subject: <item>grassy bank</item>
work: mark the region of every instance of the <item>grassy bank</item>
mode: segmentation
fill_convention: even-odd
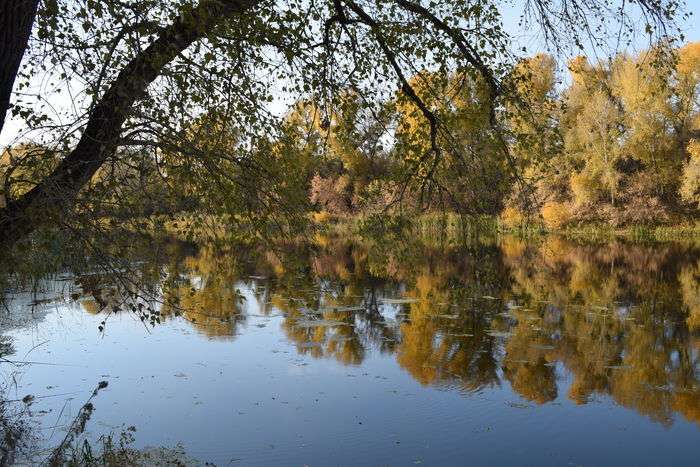
[[[693,223],[673,226],[663,225],[654,226],[644,225],[638,225],[618,227],[602,224],[586,224],[568,227],[557,230],[550,230],[543,227],[527,228],[530,234],[542,235],[555,234],[573,240],[588,242],[605,242],[617,239],[623,239],[634,242],[655,242],[700,240],[700,223]],[[504,233],[513,233],[513,229],[502,228]]]
[[[394,232],[398,235],[400,231],[408,231],[412,235],[428,242],[442,243],[464,240],[493,240],[505,235],[534,239],[550,235],[556,235],[575,241],[590,243],[608,242],[618,239],[634,242],[700,241],[700,223],[695,221],[677,225],[660,225],[656,226],[640,225],[617,227],[605,224],[584,224],[557,229],[548,229],[544,224],[536,222],[525,223],[515,227],[507,226],[495,216],[462,216],[451,213],[431,213],[413,217],[403,216],[352,216],[340,218],[326,219],[318,224],[324,228],[333,230],[339,233],[355,233],[366,234]]]
[[[535,220],[515,226],[508,226],[495,216],[467,216],[450,213],[430,213],[412,216],[376,215],[331,216],[327,214],[310,213],[308,219],[314,228],[307,232],[320,231],[345,236],[374,237],[390,235],[397,238],[406,235],[431,243],[474,241],[495,241],[503,235],[535,239],[551,235],[556,235],[575,241],[587,243],[600,243],[620,239],[635,242],[700,241],[700,220],[677,225],[638,225],[617,227],[606,224],[587,224],[573,225],[558,229],[547,228],[544,224]],[[245,238],[249,240],[259,236],[257,229],[242,219],[221,218],[181,215],[174,218],[150,218],[151,229],[154,236],[165,235],[189,241],[204,242],[216,239]]]

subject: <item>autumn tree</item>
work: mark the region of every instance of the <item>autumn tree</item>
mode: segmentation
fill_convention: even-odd
[[[428,158],[439,160],[443,152],[436,136],[442,123],[414,90],[409,79],[421,69],[468,69],[484,83],[492,110],[506,90],[500,85],[505,63],[509,62],[508,35],[502,26],[499,4],[491,1],[475,4],[445,0],[430,3],[406,0],[379,3],[355,0],[302,1],[214,0],[160,2],[153,0],[135,2],[82,0],[74,2],[14,0],[0,4],[4,38],[0,45],[3,66],[0,78],[0,114],[22,119],[47,148],[64,155],[53,171],[20,197],[9,199],[0,213],[0,238],[9,246],[41,226],[56,225],[56,220],[69,215],[82,189],[118,147],[155,148],[164,141],[190,157],[204,157],[188,152],[189,145],[180,143],[181,132],[202,114],[215,110],[237,124],[243,147],[258,136],[277,134],[280,120],[270,109],[269,102],[283,95],[298,97],[317,96],[326,103],[349,83],[364,97],[363,102],[370,106],[399,88],[415,104],[430,127]],[[662,36],[672,34],[669,26],[678,14],[679,2],[672,0],[616,5],[597,0],[563,0],[555,2],[525,2],[523,9],[532,23],[542,28],[553,44],[602,40],[586,34],[598,25],[603,31],[614,24],[628,31],[638,13],[648,19],[649,29]],[[63,95],[70,105],[51,109],[50,96]],[[11,90],[22,92],[10,99]],[[122,155],[139,153],[125,150]]]
[[[517,92],[517,100],[508,106],[504,115],[505,125],[510,136],[508,140],[509,150],[517,177],[513,180],[511,191],[506,202],[505,219],[508,214],[522,220],[536,216],[541,209],[544,214],[566,201],[568,178],[571,168],[566,158],[562,157],[561,112],[562,104],[557,87],[558,77],[555,60],[551,55],[539,54],[522,60],[514,67],[509,78]]]
[[[335,214],[345,214],[356,212],[364,203],[367,196],[366,189],[371,182],[386,177],[389,162],[387,156],[387,141],[390,112],[385,104],[371,109],[363,102],[363,96],[350,89],[341,91],[325,110],[316,102],[314,123],[307,134],[307,140],[312,133],[317,143],[318,163],[310,188],[311,201],[320,208]]]
[[[604,222],[616,225],[668,223],[688,214],[687,206],[694,206],[697,187],[697,167],[694,137],[697,133],[698,106],[697,49],[692,43],[677,50],[664,42],[636,55],[621,53],[607,60],[592,62],[581,55],[569,62],[570,84],[558,93],[552,84],[555,75],[551,66],[540,55],[524,61],[514,69],[515,81],[520,88],[520,98],[530,102],[525,106],[527,118],[523,122],[517,109],[508,116],[509,130],[521,136],[512,138],[511,152],[519,165],[519,174],[532,180],[524,192],[533,194],[533,201],[517,204],[519,198],[512,195],[502,217],[522,222],[527,209],[540,215],[547,227],[557,229],[573,222]]]
[[[497,125],[487,82],[467,69],[447,74],[424,71],[411,78],[411,84],[422,101],[431,108],[436,117],[442,124],[439,131],[433,136],[431,126],[423,117],[420,109],[407,94],[400,92],[395,100],[396,118],[395,145],[391,151],[404,173],[414,174],[420,181],[412,189],[416,205],[446,209],[465,214],[492,214],[500,211],[502,198],[512,178],[507,162],[507,152]],[[440,157],[430,157],[433,137],[441,149]]]

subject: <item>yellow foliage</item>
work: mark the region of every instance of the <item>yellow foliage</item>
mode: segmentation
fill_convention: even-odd
[[[672,401],[671,399],[672,408],[684,416],[685,419],[692,422],[700,423],[700,395],[697,390],[692,392],[681,392],[673,394]]]
[[[551,93],[555,86],[556,74],[556,64],[553,57],[547,54],[541,53],[524,60],[516,66],[515,75],[517,79],[518,89],[519,93],[525,97],[529,102],[541,102]]]
[[[695,331],[700,330],[700,312],[697,308],[691,310],[686,320],[687,325],[690,330]]]
[[[559,229],[566,225],[571,220],[571,214],[568,205],[564,203],[549,201],[541,208],[541,214],[546,226],[550,229]]]
[[[328,211],[324,210],[323,210],[319,212],[314,212],[312,213],[312,217],[313,221],[317,224],[323,224],[327,223],[331,220],[332,216],[331,215]]]
[[[677,70],[682,76],[689,77],[695,75],[695,80],[700,80],[700,55],[700,41],[689,43],[680,49],[678,53],[678,59]]]
[[[313,242],[314,244],[323,248],[327,248],[330,246],[331,240],[329,236],[319,233],[321,232],[316,232],[313,237],[314,241]],[[314,215],[318,214],[322,214],[320,213],[314,213]],[[322,213],[324,212],[326,211],[322,211]]]
[[[543,262],[547,267],[556,268],[558,263],[565,261],[571,250],[571,244],[567,241],[559,236],[548,236],[538,250]]]
[[[580,55],[575,57],[568,62],[568,68],[571,74],[572,79],[574,83],[582,83],[584,79],[586,72],[590,69],[590,65],[587,58],[584,56]]]
[[[281,277],[285,274],[286,270],[282,262],[278,256],[272,251],[265,252],[265,257],[268,262],[273,269],[274,273],[277,277]]]
[[[700,330],[700,287],[698,287],[698,272],[700,269],[697,265],[694,267],[686,267],[682,269],[678,277],[683,303],[687,307],[688,313],[686,320],[688,328],[692,331],[696,331]]]
[[[512,259],[516,259],[522,257],[526,249],[526,243],[522,239],[512,236],[505,236],[502,240],[500,247],[503,254],[506,258]]]
[[[570,185],[574,200],[576,205],[584,205],[595,201],[596,185],[594,181],[589,178],[586,174],[580,173],[571,175],[570,180]]]
[[[512,207],[506,207],[502,212],[500,217],[502,222],[506,227],[513,228],[521,226],[524,222],[525,218],[522,212],[516,208]]]
[[[679,193],[684,202],[700,204],[700,140],[692,139],[686,148],[690,159],[684,164],[681,179],[681,185],[679,189]]]
[[[90,314],[94,315],[99,313],[102,309],[98,303],[93,299],[87,299],[82,301],[81,300],[80,304],[84,311],[85,311]]]

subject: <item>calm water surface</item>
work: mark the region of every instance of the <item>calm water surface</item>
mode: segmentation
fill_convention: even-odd
[[[37,362],[19,367],[4,363],[1,370],[9,398],[33,394],[32,416],[40,446],[56,445],[99,380],[110,383],[94,400],[95,410],[86,430],[89,439],[135,426],[135,447],[182,445],[190,458],[221,465],[700,465],[700,251],[686,244],[581,246],[554,239],[529,244],[512,238],[474,247],[414,247],[409,253],[396,246],[361,246],[347,241],[322,239],[294,268],[268,252],[238,263],[233,253],[203,248],[161,266],[144,266],[143,278],[158,269],[157,282],[166,305],[158,305],[162,323],[150,327],[131,312],[99,313],[110,291],[109,277],[63,275],[42,281],[38,290],[10,292],[3,333],[11,339],[14,351],[8,360]],[[97,329],[106,318],[105,331]]]

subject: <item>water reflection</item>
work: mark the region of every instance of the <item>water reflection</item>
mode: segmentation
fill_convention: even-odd
[[[675,413],[700,424],[700,249],[682,244],[643,245],[618,242],[599,245],[580,245],[556,237],[530,243],[513,237],[461,246],[428,246],[420,242],[390,244],[319,235],[303,249],[293,243],[272,251],[238,251],[232,248],[206,247],[174,254],[170,262],[155,269],[151,264],[142,276],[152,278],[165,303],[156,313],[159,320],[182,315],[201,333],[211,338],[234,338],[252,306],[267,316],[282,314],[282,332],[300,354],[333,359],[345,365],[360,365],[373,351],[393,355],[400,366],[421,384],[473,393],[506,384],[533,404],[545,404],[559,397],[561,375],[572,378],[566,396],[577,404],[585,404],[598,397],[607,397],[660,423],[670,425]],[[81,279],[80,285],[92,298],[81,301],[88,312],[110,308],[106,285]]]

